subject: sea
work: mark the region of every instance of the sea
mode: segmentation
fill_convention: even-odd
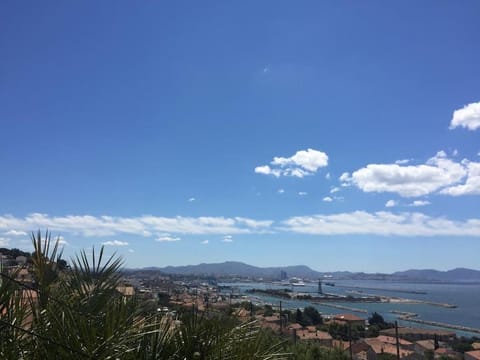
[[[429,328],[435,328],[431,326],[399,320],[397,315],[391,311],[398,311],[414,313],[418,314],[418,319],[457,325],[480,329],[480,284],[415,283],[405,282],[398,282],[383,280],[332,280],[333,286],[327,286],[325,280],[322,284],[323,292],[340,295],[351,295],[356,297],[364,295],[379,295],[441,303],[448,303],[456,306],[456,308],[449,308],[419,303],[392,303],[332,302],[332,304],[345,306],[353,308],[366,310],[367,314],[357,313],[357,315],[366,317],[375,312],[379,313],[388,321],[398,321],[399,326],[407,326]],[[318,283],[305,283],[305,286],[291,286],[265,282],[234,282],[218,284],[231,287],[235,293],[246,296],[254,303],[278,305],[281,299],[283,308],[293,309],[313,306],[324,315],[329,315],[352,312],[347,310],[328,307],[313,303],[307,300],[287,300],[257,293],[249,295],[246,291],[250,289],[283,289],[287,288],[295,292],[316,294],[318,290]],[[480,337],[480,334],[448,329],[443,329],[456,332],[458,336],[473,336]]]

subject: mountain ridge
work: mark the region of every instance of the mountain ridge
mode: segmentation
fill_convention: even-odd
[[[480,282],[480,271],[461,267],[445,271],[432,269],[412,269],[390,273],[372,273],[343,271],[323,272],[314,270],[305,265],[297,265],[266,267],[259,267],[241,262],[237,261],[226,261],[219,263],[202,263],[194,265],[156,267],[149,267],[137,270],[155,270],[167,274],[187,275],[218,276],[261,277],[275,279],[280,277],[281,271],[285,271],[288,277],[298,277],[312,279],[324,278],[362,279],[382,279],[422,281],[420,280],[447,282],[451,281],[466,282]]]

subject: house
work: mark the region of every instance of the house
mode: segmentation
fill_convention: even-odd
[[[343,350],[345,354],[350,355],[350,350],[352,355],[352,359],[357,360],[376,360],[376,354],[370,345],[369,345],[364,341],[359,341],[351,344],[351,350],[349,342],[343,342],[344,347]]]
[[[445,358],[456,359],[460,360],[463,359],[463,355],[460,353],[447,348],[439,348],[434,351],[434,359],[443,359]]]
[[[332,347],[332,338],[328,332],[321,331],[317,330],[313,331],[309,331],[308,329],[304,329],[300,330],[295,330],[297,339],[304,341],[314,341],[325,347]]]
[[[464,359],[467,360],[480,360],[480,348],[479,350],[475,350],[466,352],[464,354]]]
[[[357,325],[361,326],[365,326],[365,319],[364,319],[352,314],[336,314],[331,321],[337,323],[341,325],[345,325],[347,324],[353,326]]]
[[[369,338],[364,340],[372,349],[375,352],[376,356],[383,354],[388,354],[396,356],[397,352],[396,339],[394,338],[383,336],[379,336],[380,339],[376,338]],[[402,346],[399,346],[399,350],[400,358],[405,359],[413,359],[417,356],[413,350],[413,344],[407,341],[403,340],[401,341],[407,343],[407,347],[411,347],[411,349],[406,348]]]
[[[425,352],[429,351],[433,352],[435,349],[435,341],[432,339],[429,339],[425,340],[420,340],[415,342],[414,345],[414,350],[419,356],[423,357],[425,356]]]

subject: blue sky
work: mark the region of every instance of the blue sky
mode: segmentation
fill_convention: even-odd
[[[480,92],[479,3],[475,1],[405,1],[386,4],[382,1],[290,2],[279,1],[205,2],[201,3],[105,1],[61,2],[3,1],[0,8],[0,245],[29,249],[28,232],[47,229],[62,237],[67,255],[104,243],[109,252],[121,253],[129,267],[176,265],[237,260],[260,266],[304,264],[321,271],[342,270],[384,272],[414,268],[448,269],[461,266],[480,269]]]

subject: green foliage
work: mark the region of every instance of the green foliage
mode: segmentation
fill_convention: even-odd
[[[272,316],[274,313],[273,309],[271,305],[266,304],[265,306],[264,304],[264,316]]]
[[[319,344],[311,342],[300,342],[296,344],[290,344],[287,348],[288,352],[292,354],[292,358],[296,360],[346,360],[350,358],[342,351],[338,349],[328,349],[320,346]]]
[[[456,338],[451,345],[453,350],[462,353],[473,350],[472,341],[471,339],[467,339],[467,338],[462,337],[460,338]]]
[[[281,343],[260,330],[255,322],[240,325],[232,317],[210,318],[193,315],[185,316],[178,322],[149,310],[136,297],[124,297],[116,289],[121,283],[120,269],[123,261],[115,255],[105,258],[103,247],[97,253],[94,249],[89,256],[84,250],[72,260],[70,269],[57,265],[62,253],[58,250],[59,240],[52,244],[49,233],[44,236],[32,234],[32,240],[35,250],[32,256],[32,271],[35,281],[35,290],[26,291],[20,284],[4,276],[0,285],[0,359],[93,359],[97,360],[116,359],[122,360],[151,359],[287,359]]]
[[[384,318],[379,314],[376,312],[374,312],[368,319],[369,326],[370,325],[374,325],[380,330],[391,328],[393,328],[395,324],[391,323],[385,322]]]
[[[335,339],[346,341],[348,341],[351,335],[352,340],[357,340],[365,336],[365,331],[363,326],[359,325],[354,325],[350,326],[346,324],[330,323],[328,329],[329,334]]]

